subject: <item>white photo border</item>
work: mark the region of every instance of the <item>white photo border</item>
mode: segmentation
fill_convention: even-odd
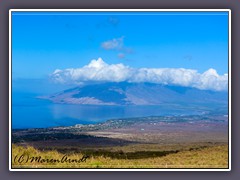
[[[9,9],[9,171],[231,171],[231,9]],[[118,168],[114,169],[106,168],[100,169],[92,168],[86,169],[88,168],[81,168],[83,169],[77,168],[73,169],[69,168],[12,168],[12,110],[12,12],[228,12],[228,168],[211,168],[207,169],[203,168],[198,169],[198,168],[151,168],[152,169],[140,168],[136,169],[132,168],[124,168],[120,169]]]

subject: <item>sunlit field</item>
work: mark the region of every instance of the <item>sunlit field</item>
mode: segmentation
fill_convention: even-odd
[[[132,154],[121,151],[114,152],[106,151],[95,153],[88,152],[82,153],[74,153],[64,154],[54,150],[48,151],[39,151],[32,147],[25,147],[13,145],[12,148],[12,167],[15,168],[228,168],[228,146],[224,145],[202,148],[193,148],[188,150],[176,151],[161,151],[162,155],[159,151],[155,151],[155,158],[154,155],[154,151],[150,152],[153,156],[149,158],[144,158],[144,154],[149,154],[149,151],[135,152],[134,158]],[[19,157],[23,154],[22,158]]]

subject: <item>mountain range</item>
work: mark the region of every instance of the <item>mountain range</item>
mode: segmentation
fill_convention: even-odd
[[[52,95],[47,96],[43,97],[50,100],[55,103],[72,104],[99,105],[161,105],[165,103],[176,104],[182,104],[180,105],[189,104],[207,104],[209,105],[214,104],[218,104],[227,105],[228,101],[228,93],[221,91],[201,90],[196,88],[177,86],[164,85],[160,84],[146,83],[135,83],[121,82],[119,83],[113,82],[109,83],[93,84],[82,86],[78,86],[74,88],[68,89]]]

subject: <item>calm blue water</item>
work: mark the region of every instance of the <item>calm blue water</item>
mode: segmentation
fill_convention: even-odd
[[[45,100],[36,98],[36,95],[24,94],[13,94],[12,99],[12,129],[25,128],[39,128],[43,127],[64,126],[68,126],[78,124],[91,124],[105,121],[109,119],[118,118],[140,117],[153,116],[169,115],[194,114],[199,114],[203,112],[203,109],[197,108],[192,107],[191,109],[174,106],[136,106],[106,106],[84,105],[57,104],[55,104],[47,100]]]

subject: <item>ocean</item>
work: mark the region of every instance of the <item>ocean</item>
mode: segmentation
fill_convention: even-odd
[[[69,126],[79,124],[93,124],[105,121],[111,119],[125,118],[140,117],[155,116],[178,115],[198,115],[209,111],[209,109],[205,107],[198,107],[198,108],[191,106],[181,106],[172,104],[168,104],[149,106],[113,106],[91,105],[60,104],[55,104],[48,100],[44,99],[36,98],[39,96],[36,94],[22,93],[12,93],[12,129],[37,128],[43,128],[61,126]]]

